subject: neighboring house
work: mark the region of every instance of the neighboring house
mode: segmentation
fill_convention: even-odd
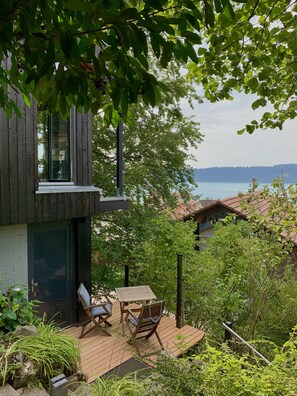
[[[66,324],[78,322],[83,318],[78,308],[76,292],[79,283],[83,281],[89,289],[91,282],[91,217],[102,211],[127,207],[127,201],[121,197],[100,198],[100,190],[92,185],[92,151],[91,114],[81,114],[72,108],[70,119],[64,120],[57,114],[50,115],[44,110],[38,110],[36,104],[29,108],[24,103],[20,96],[17,101],[23,115],[20,119],[14,113],[10,119],[0,109],[0,288],[3,292],[10,285],[20,284],[28,286],[30,299],[41,300],[40,313],[45,312],[51,318],[54,314],[59,322]]]
[[[188,200],[190,201],[185,201],[181,196],[180,194],[175,194],[177,197],[177,201],[176,208],[172,211],[171,209],[170,212],[173,219],[180,220],[191,213],[195,212],[202,207],[201,201],[192,199]]]
[[[261,198],[260,194],[255,194],[251,200],[250,198],[252,194],[248,193],[243,195],[222,199],[224,200],[209,201],[209,204],[204,203],[203,207],[183,217],[183,221],[192,220],[197,221],[197,228],[195,232],[198,236],[199,239],[212,237],[214,233],[213,225],[217,222],[223,219],[228,215],[235,214],[237,218],[247,220],[249,214],[244,208],[243,204],[248,202],[257,212],[263,215],[267,213],[269,206],[269,200]]]

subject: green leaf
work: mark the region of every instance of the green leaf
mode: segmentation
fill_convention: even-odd
[[[261,105],[261,107],[265,107],[267,105],[267,101],[263,98],[259,98],[261,99],[258,99],[252,103],[252,106],[253,110],[254,110],[260,107]]]
[[[104,121],[106,125],[110,125],[112,122],[113,111],[113,107],[111,103],[106,104],[108,105],[103,106],[104,114]]]
[[[138,17],[138,12],[136,8],[126,8],[128,9],[124,9],[117,17],[116,20],[119,21],[125,22],[128,20],[132,20]]]
[[[188,21],[191,25],[192,26],[198,30],[200,30],[200,26],[199,22],[196,17],[189,13],[185,13],[185,16]],[[185,28],[184,30],[186,30]]]
[[[211,6],[208,2],[209,1],[205,1],[205,22],[206,26],[209,26],[213,27],[214,25],[215,18],[214,15],[213,10]]]
[[[190,0],[183,0],[182,2],[184,3],[187,8],[194,10],[196,9],[196,5]]]
[[[143,54],[139,54],[137,57],[137,58],[139,61],[147,71],[149,68],[148,60]]]
[[[63,6],[64,9],[79,12],[84,12],[82,11],[88,12],[92,11],[93,8],[91,3],[86,3],[85,1],[79,0],[73,0],[71,1],[64,1],[62,2]]]
[[[144,86],[144,92],[143,97],[145,101],[154,107],[156,104],[156,96],[154,88],[150,82],[146,82]]]
[[[230,0],[223,0],[223,11],[227,18],[233,20],[235,18],[235,14],[232,6],[229,1]]]
[[[190,44],[187,40],[185,44],[185,45],[187,52],[187,53],[190,58],[194,63],[198,63],[198,57],[196,52],[194,48],[191,43]]]
[[[145,0],[144,2],[150,6],[148,7],[155,9],[159,11],[164,11],[163,7],[160,1],[156,0]]]
[[[122,46],[125,51],[128,51],[131,46],[131,44],[128,37],[127,30],[125,24],[119,23],[114,23],[113,26],[117,34],[120,41],[120,45]]]
[[[207,49],[203,47],[199,47],[198,51],[198,55],[201,56],[205,54],[206,52],[207,54]]]
[[[246,125],[246,129],[249,134],[252,134],[255,130],[255,126],[253,125]]]
[[[181,14],[179,19],[178,28],[179,26],[179,31],[182,33],[187,30],[187,19],[185,15],[186,14]]]
[[[188,39],[192,42],[196,44],[201,44],[201,37],[196,33],[189,31],[187,31],[183,33],[182,36],[187,38]]]
[[[162,55],[160,61],[161,66],[165,68],[168,64],[172,58],[172,48],[170,44],[172,43],[168,42],[167,42],[165,46],[163,48]]]
[[[131,42],[134,53],[135,57],[136,56],[142,52],[146,55],[148,50],[147,45],[147,38],[145,34],[142,29],[140,29],[136,26],[132,24],[131,23],[131,28],[134,33],[133,41]]]
[[[150,35],[150,39],[152,48],[157,58],[161,57],[160,56],[161,51],[160,50],[160,43],[159,34],[155,32],[151,32]]]
[[[71,55],[72,48],[74,40],[74,37],[70,31],[66,30],[62,30],[60,34],[61,44],[63,52],[66,58],[69,59]]]
[[[129,99],[127,90],[122,90],[121,93],[121,97],[120,101],[122,116],[125,117],[126,117],[128,111],[128,107]]]
[[[26,106],[31,107],[32,103],[30,98],[27,94],[26,96],[23,92],[22,96],[24,101],[26,105]]]
[[[215,9],[217,13],[220,13],[221,12],[223,8],[222,4],[220,0],[214,0],[215,5]]]
[[[185,62],[187,62],[188,58],[188,52],[184,44],[179,40],[176,41],[176,46],[179,53],[181,59]]]

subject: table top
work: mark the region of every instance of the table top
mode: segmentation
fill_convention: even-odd
[[[145,285],[146,286],[140,286],[126,287],[116,288],[115,290],[118,298],[120,302],[125,302],[144,301],[148,301],[156,298],[155,294],[154,294],[149,286]]]

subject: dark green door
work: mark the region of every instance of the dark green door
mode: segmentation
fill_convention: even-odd
[[[75,274],[75,258],[73,225],[71,221],[62,221],[64,222],[45,223],[29,225],[28,232],[29,268],[29,298],[39,300],[40,304],[38,312],[40,316],[46,315],[47,320],[51,319],[63,326],[71,324],[75,322],[76,297],[75,285],[76,287]]]

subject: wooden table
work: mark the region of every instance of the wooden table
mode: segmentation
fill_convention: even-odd
[[[124,323],[123,319],[124,313],[129,312],[125,308],[129,303],[142,302],[148,302],[156,298],[155,294],[154,294],[149,286],[145,285],[146,286],[141,286],[125,287],[117,288],[115,289],[118,299],[120,303],[121,315],[120,323],[122,323],[123,335],[124,333]]]

